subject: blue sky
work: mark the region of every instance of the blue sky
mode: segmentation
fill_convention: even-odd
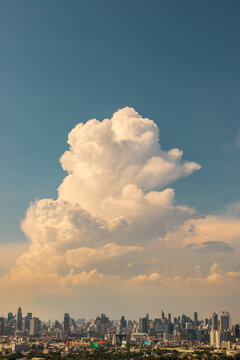
[[[1,153],[1,192],[0,215],[1,242],[19,240],[24,238],[19,227],[19,219],[23,218],[30,201],[44,197],[56,197],[56,190],[64,175],[58,160],[67,147],[66,141],[68,132],[80,121],[86,121],[91,118],[104,119],[121,107],[132,106],[143,115],[153,119],[160,127],[161,144],[165,148],[178,147],[183,150],[185,159],[197,161],[202,165],[202,169],[188,178],[177,181],[174,185],[177,202],[192,205],[202,213],[216,212],[223,206],[240,198],[239,182],[240,178],[239,151],[234,145],[234,139],[240,127],[240,82],[239,15],[240,5],[238,1],[168,1],[137,0],[67,1],[1,1],[0,21],[1,115],[0,149]]]

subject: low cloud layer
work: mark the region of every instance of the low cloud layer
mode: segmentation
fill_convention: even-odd
[[[230,285],[239,285],[240,279],[240,272],[232,271],[224,271],[217,262],[210,267],[209,272],[206,276],[193,276],[194,274],[189,276],[183,277],[178,276],[170,277],[165,277],[158,273],[154,273],[147,275],[139,275],[127,281],[133,286],[150,286],[154,284],[158,284],[165,288],[167,287],[174,288],[178,288],[183,287],[187,290],[192,290],[197,291],[196,289],[200,286],[201,288],[204,287],[206,288],[214,286],[216,291],[219,287],[220,289],[228,287]]]

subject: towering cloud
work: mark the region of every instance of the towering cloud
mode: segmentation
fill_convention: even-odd
[[[92,214],[108,221],[119,216],[129,216],[133,209],[126,201],[126,197],[134,201],[134,213],[136,204],[142,197],[142,191],[147,192],[156,187],[160,188],[182,176],[186,176],[199,169],[199,165],[193,162],[181,163],[182,152],[177,149],[173,149],[167,152],[162,151],[159,142],[158,127],[153,121],[141,117],[133,108],[125,108],[115,113],[112,118],[100,122],[94,119],[89,121],[84,125],[80,122],[70,133],[68,139],[70,149],[64,153],[60,160],[63,168],[69,173],[59,188],[59,198],[73,203],[77,203]],[[159,201],[159,194],[152,195],[152,202],[172,201],[172,193],[168,191],[168,195],[162,196]],[[117,206],[112,209],[116,201]]]
[[[201,167],[196,162],[182,162],[182,152],[178,149],[163,151],[160,145],[158,127],[153,121],[142,117],[132,108],[127,107],[116,112],[111,119],[100,121],[94,119],[84,123],[79,123],[70,133],[68,137],[69,150],[62,155],[60,162],[67,175],[58,189],[58,200],[44,199],[31,204],[21,227],[30,241],[29,250],[19,257],[17,264],[3,280],[7,282],[40,283],[53,282],[60,285],[72,285],[79,286],[91,283],[97,283],[103,279],[124,279],[122,267],[130,263],[128,270],[134,271],[134,260],[139,256],[147,255],[151,246],[156,246],[156,241],[188,220],[198,218],[198,214],[190,207],[175,205],[174,190],[166,186],[181,177],[187,176]]]

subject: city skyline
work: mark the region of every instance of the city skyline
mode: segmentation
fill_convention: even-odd
[[[209,312],[208,317],[200,317],[198,311],[196,311],[192,314],[186,313],[182,313],[174,314],[167,312],[165,314],[164,310],[160,310],[158,316],[155,316],[148,312],[145,317],[140,313],[137,318],[125,319],[126,315],[122,314],[118,319],[110,316],[101,312],[96,313],[89,317],[84,318],[84,314],[80,314],[73,316],[68,312],[62,314],[62,319],[58,318],[46,319],[41,319],[45,323],[52,324],[56,322],[56,321],[60,323],[64,326],[64,323],[68,328],[70,319],[83,321],[88,320],[94,320],[102,316],[106,316],[112,320],[121,323],[122,320],[126,321],[129,320],[137,321],[137,323],[139,319],[145,318],[149,321],[150,318],[161,319],[166,319],[173,323],[175,319],[179,319],[181,316],[185,316],[191,319],[192,322],[198,322],[196,323],[206,322],[206,320],[211,320],[211,326],[213,330],[217,330],[219,328],[223,328],[222,318],[226,315],[228,316],[230,320],[224,328],[229,329],[233,324],[237,324],[239,321],[232,320],[231,315],[229,311],[224,310],[219,313],[213,312],[211,315]],[[22,330],[22,322],[27,318],[36,318],[40,319],[39,316],[28,311],[24,313],[21,306],[19,306],[15,315],[13,311],[9,311],[5,314],[1,313],[1,318],[9,319],[15,319],[15,325],[17,330]],[[21,318],[19,322],[19,312]]]
[[[92,354],[93,358],[109,353],[114,354],[118,353],[125,354],[129,358],[129,353],[137,353],[142,352],[147,359],[151,355],[155,358],[163,353],[169,352],[177,354],[187,353],[196,358],[195,353],[204,353],[213,358],[220,355],[239,356],[240,346],[240,324],[235,324],[228,311],[223,311],[219,317],[215,312],[206,319],[199,318],[197,310],[190,316],[185,314],[173,316],[173,314],[162,311],[157,319],[147,313],[144,317],[140,317],[136,320],[127,318],[123,314],[119,320],[112,319],[106,314],[102,313],[92,319],[80,318],[75,319],[68,313],[64,313],[63,319],[43,321],[29,312],[25,316],[20,306],[15,314],[9,311],[6,317],[0,317],[0,334],[1,356],[7,355],[13,357],[25,356],[32,358],[37,355],[51,356],[78,357]]]
[[[0,5],[1,59],[1,127],[0,138],[1,163],[0,192],[0,309],[4,312],[21,304],[39,317],[56,318],[65,313],[90,315],[100,311],[114,318],[124,314],[131,318],[149,311],[156,317],[160,307],[172,313],[193,313],[198,309],[203,318],[208,314],[228,309],[236,321],[240,323],[240,168],[239,164],[240,138],[240,50],[237,45],[240,31],[239,15],[240,3],[235,0],[193,1],[124,0],[120,1],[102,0],[79,1],[75,0],[10,1],[3,0]],[[37,332],[37,321],[31,325]],[[220,340],[214,334],[213,341]]]

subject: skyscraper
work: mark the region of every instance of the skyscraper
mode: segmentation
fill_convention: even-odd
[[[56,328],[54,329],[59,329],[60,328],[60,324],[58,320],[56,320],[55,323],[54,327]]]
[[[220,348],[221,347],[222,337],[220,332],[216,330],[211,330],[210,335],[210,344],[215,347],[218,348]]]
[[[14,316],[12,312],[9,312],[8,315],[7,322],[8,326],[14,326],[15,325],[15,321]]]
[[[27,315],[23,320],[23,321],[22,325],[25,325],[23,326],[22,327],[23,330],[28,330],[29,332],[30,328],[30,321],[32,318],[32,313],[27,313]]]
[[[39,318],[33,317],[35,318],[31,318],[30,321],[30,326],[29,335],[34,336],[39,336]]]
[[[4,318],[2,317],[0,317],[0,336],[3,336],[4,334]]]
[[[213,313],[212,318],[212,330],[218,330],[218,315],[215,313]]]
[[[221,320],[221,331],[222,331],[226,330],[230,328],[230,315],[227,311],[223,311],[222,313]]]
[[[17,313],[16,324],[17,330],[22,330],[22,311],[21,307],[19,307]]]
[[[195,326],[198,322],[198,313],[196,312],[194,312],[194,320]]]
[[[11,312],[9,312],[8,315],[8,322],[9,322],[14,319],[13,313]]]
[[[69,313],[65,313],[64,316],[64,335],[65,335],[69,336],[70,332],[70,326],[69,328],[70,322],[70,320]]]
[[[240,331],[238,323],[237,326],[236,324],[233,328],[233,332],[234,334],[238,339],[240,336]]]
[[[143,318],[140,318],[139,321],[139,332],[142,333],[147,333],[148,331],[148,318],[147,316]]]
[[[171,324],[171,313],[168,313],[168,317],[167,319]]]
[[[120,320],[120,324],[121,328],[126,328],[127,326],[127,322],[124,316],[122,316]]]

